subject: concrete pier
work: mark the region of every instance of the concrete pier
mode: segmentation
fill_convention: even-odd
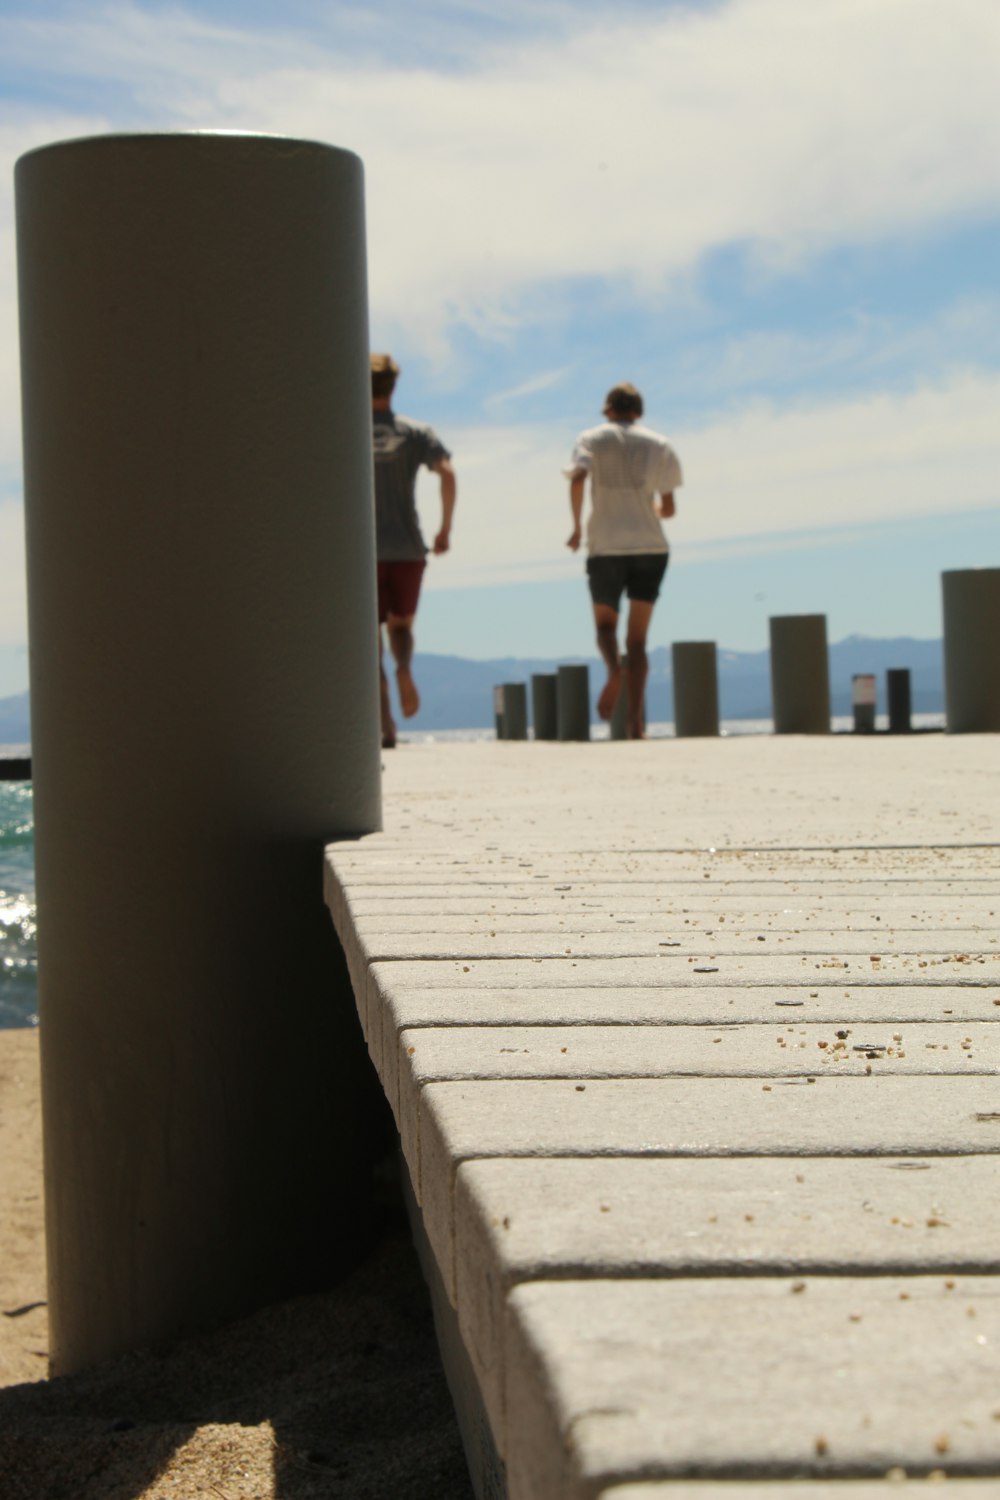
[[[480,1500],[830,1500],[929,1492],[949,1500],[981,1500],[1000,1491],[1000,1429],[997,1408],[1000,999],[999,805],[990,740],[973,737],[760,737],[551,747],[526,773],[522,749],[497,745],[415,747],[387,769],[387,831],[329,851],[327,900],[350,957],[367,1044],[396,1117]]]

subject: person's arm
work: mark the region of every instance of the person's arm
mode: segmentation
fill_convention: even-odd
[[[576,469],[570,477],[570,502],[573,521],[573,530],[567,542],[567,546],[574,551],[578,550],[582,539],[582,519],[587,471],[583,469]]]
[[[436,555],[440,555],[448,551],[450,546],[450,533],[457,495],[457,479],[449,458],[442,458],[432,466],[432,471],[440,477],[442,513],[441,527],[434,539],[432,551]]]
[[[677,513],[673,491],[662,493],[660,497],[660,509],[659,513],[662,519],[670,519]]]

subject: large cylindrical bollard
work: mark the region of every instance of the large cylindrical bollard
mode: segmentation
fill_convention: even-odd
[[[502,685],[503,701],[503,739],[522,741],[527,739],[527,692],[525,683],[506,683]]]
[[[890,733],[907,733],[911,731],[911,676],[909,668],[886,669],[888,728]]]
[[[557,702],[556,689],[557,679],[555,673],[533,674],[531,680],[532,719],[535,740],[554,741],[558,736]]]
[[[946,729],[951,733],[1000,731],[1000,567],[947,571],[942,573]]]
[[[825,615],[797,615],[770,618],[770,657],[774,732],[780,734],[829,734],[831,713],[828,658]]]
[[[710,737],[719,735],[720,725],[716,646],[714,642],[675,642],[672,646],[672,665],[675,733],[677,737]]]
[[[559,741],[588,741],[590,736],[589,670],[587,664],[559,665],[557,672],[557,733]]]
[[[379,729],[362,166],[351,153],[309,142],[237,135],[104,137],[56,144],[22,157],[16,172],[29,590],[44,1134],[52,1368],[61,1374],[328,1280],[332,1267],[356,1253],[367,1080],[345,967],[322,901],[322,846],[330,837],[368,832],[380,826]]]

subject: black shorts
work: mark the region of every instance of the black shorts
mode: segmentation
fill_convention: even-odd
[[[588,558],[586,566],[592,603],[607,606],[618,613],[623,591],[629,600],[652,603],[657,600],[668,562],[668,553],[602,555]]]

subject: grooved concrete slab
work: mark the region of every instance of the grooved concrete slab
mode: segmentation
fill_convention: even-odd
[[[675,1480],[621,1485],[602,1490],[596,1500],[915,1500],[918,1495],[924,1500],[996,1500],[1000,1478],[978,1479],[948,1479],[945,1469],[931,1470],[929,1478],[934,1487],[928,1491],[928,1477],[909,1479],[898,1465],[880,1479],[845,1483],[841,1481],[816,1479],[805,1481],[738,1481],[724,1482]]]
[[[399,1121],[427,1232],[497,1441],[506,1446],[510,1500],[764,1500],[855,1500],[927,1487],[958,1497],[1000,1492],[998,1381],[985,1361],[992,1356],[1000,1133],[996,1033],[1000,1017],[1000,825],[995,736],[894,739],[855,737],[568,746],[406,746],[386,760],[386,832],[329,851],[326,898],[344,944],[370,1049]]]
[[[605,1078],[710,1077],[803,1078],[813,1075],[935,1074],[996,1075],[1000,1070],[1000,1020],[973,1026],[948,1024],[893,1027],[884,1023],[862,1027],[779,1024],[682,1026],[668,1023],[646,1026],[427,1028],[403,1031],[399,1039],[397,1064],[398,1094],[393,1092],[392,1069],[386,1069],[386,1085],[408,1159],[415,1160],[421,1088],[432,1082],[483,1079],[568,1079],[584,1082]]]
[[[521,1282],[611,1278],[909,1272],[937,1271],[941,1276],[994,1270],[1000,1241],[1000,1155],[982,1157],[682,1159],[502,1159],[469,1161],[458,1168],[455,1189],[456,1300],[462,1331],[495,1431],[503,1433],[504,1307],[511,1288]]]
[[[657,956],[604,958],[583,953],[561,957],[444,959],[430,956],[421,961],[401,961],[395,966],[395,982],[410,989],[456,987],[471,991],[479,987],[508,988],[524,985],[533,988],[586,987],[643,988],[719,985],[750,986],[833,983],[844,985],[943,984],[990,986],[1000,996],[1000,954],[983,954],[957,947],[943,954],[880,954],[881,964],[873,966],[868,956],[845,955],[839,951],[825,954],[793,955],[747,952],[726,955],[707,943],[684,955],[667,949]]]
[[[486,988],[409,989],[395,980],[394,966],[375,966],[368,979],[374,1022],[368,1042],[390,1101],[399,1107],[399,1035],[403,1030],[431,1027],[550,1025],[744,1025],[757,1022],[819,1023],[841,1029],[857,1025],[898,1026],[914,1022],[988,1023],[1000,1016],[1000,989],[946,986],[845,988],[836,984],[778,987],[645,989],[582,988],[493,990]]]
[[[883,1077],[802,1079],[654,1079],[600,1080],[584,1084],[560,1081],[430,1083],[421,1093],[416,1144],[410,1137],[408,1162],[429,1235],[451,1296],[455,1289],[453,1194],[454,1173],[462,1162],[489,1157],[767,1156],[923,1156],[997,1153],[1000,1149],[1000,1092],[993,1078]]]
[[[517,1287],[508,1298],[508,1337],[511,1353],[507,1395],[508,1425],[519,1440],[508,1445],[507,1463],[511,1500],[582,1500],[628,1477],[882,1477],[890,1470],[1000,1473],[1000,1422],[996,1421],[1000,1319],[1000,1279],[976,1278],[888,1277],[540,1283]]]

